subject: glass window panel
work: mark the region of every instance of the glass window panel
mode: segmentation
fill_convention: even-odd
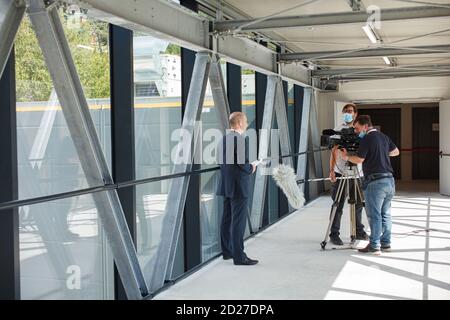
[[[29,18],[25,17],[21,25],[16,41],[17,112],[18,169],[19,179],[19,199],[41,196],[59,192],[71,191],[88,186],[82,168],[55,91]],[[61,10],[60,15],[69,44],[83,87],[94,123],[108,163],[111,159],[109,76],[108,25],[83,16],[68,16]]]
[[[216,187],[220,176],[220,172],[218,169],[217,171],[209,172],[201,174],[201,206],[200,215],[202,260],[203,262],[208,260],[221,252],[220,235],[220,227],[223,211],[223,196],[216,196]]]
[[[177,129],[181,128],[182,119],[181,96],[181,64],[180,47],[144,33],[134,33],[133,41],[134,51],[134,78],[135,98],[134,102],[135,120],[136,178],[141,179],[151,177],[163,176],[172,173],[173,160],[171,154],[179,140],[180,133]]]
[[[22,207],[19,208],[19,218],[21,295],[21,299],[113,299],[113,268],[112,259],[109,248],[105,246],[106,238],[98,218],[97,210],[91,194]]]
[[[136,248],[140,264],[143,269],[145,279],[149,284],[151,279],[153,270],[153,263],[161,241],[161,237],[162,223],[164,218],[167,202],[168,191],[171,183],[181,183],[182,177],[170,180],[165,180],[153,182],[136,186],[136,196],[137,246]],[[183,234],[181,233],[179,239],[174,267],[173,276],[181,275],[184,271],[183,245],[184,247]]]

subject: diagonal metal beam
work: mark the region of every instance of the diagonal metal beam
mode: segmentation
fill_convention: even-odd
[[[279,60],[284,62],[289,61],[318,60],[340,59],[359,58],[391,56],[426,54],[431,54],[435,53],[442,54],[450,54],[450,45],[434,45],[430,46],[419,46],[403,48],[384,47],[380,48],[372,48],[357,50],[329,51],[307,52],[289,53],[279,54]]]
[[[88,183],[90,187],[113,183],[92,119],[90,115],[87,102],[79,79],[56,7],[47,8],[43,0],[27,0],[29,15],[43,54],[63,111],[67,124]],[[96,193],[92,195],[97,208],[99,218],[103,227],[109,243],[128,298],[133,299],[139,299],[148,294],[147,288],[138,261],[135,249],[116,190],[100,193]]]
[[[269,76],[267,80],[267,84],[264,108],[262,124],[259,137],[258,159],[264,159],[268,158],[270,143],[270,136],[272,125],[276,101],[276,96],[278,81],[278,77],[274,76]],[[262,226],[263,213],[267,183],[267,174],[269,169],[261,165],[257,167],[254,188],[250,217],[252,226]]]
[[[316,99],[314,92],[313,90],[311,94],[310,117],[310,130],[312,145],[312,150],[318,150],[321,148],[320,141],[320,133],[318,121],[318,117]],[[314,160],[316,178],[323,178],[323,172],[321,152],[313,152],[313,156]],[[319,181],[318,184],[319,193],[324,190],[324,185],[323,181]]]
[[[173,179],[170,185],[164,217],[162,224],[160,243],[154,260],[150,263],[153,268],[149,270],[151,273],[149,285],[152,292],[162,287],[166,279],[170,278],[178,240],[190,177],[191,176],[187,175],[180,178]],[[182,133],[187,134],[193,138],[187,139],[185,135],[178,145],[176,153],[177,157],[174,161],[173,173],[187,172],[191,170],[194,156],[193,151],[196,147],[198,137],[195,133],[196,121],[200,120],[210,67],[210,54],[206,52],[199,52],[196,56],[185,112],[181,129]],[[190,152],[187,158],[185,154],[186,149]]]
[[[217,109],[216,114],[223,133],[229,128],[229,121],[230,109],[228,99],[226,93],[224,81],[220,64],[219,57],[215,55],[212,62],[209,75],[209,80],[215,107]]]
[[[13,0],[0,0],[0,79],[2,75],[10,54],[14,41],[25,11],[25,4],[23,1]]]
[[[275,105],[275,111],[279,132],[280,146],[281,156],[288,155],[292,154],[289,133],[289,128],[286,109],[285,95],[284,94],[281,79],[279,79],[277,86],[277,95],[276,93],[277,102]],[[292,157],[286,157],[282,158],[283,165],[284,164],[293,168],[293,161]],[[289,203],[289,212],[293,211],[293,209]]]
[[[307,163],[307,159],[308,155],[304,152],[308,152],[309,128],[310,112],[312,100],[312,88],[304,88],[304,94],[302,111],[302,115],[300,131],[299,144],[298,153],[305,153],[298,156],[297,171],[297,180],[304,180],[306,177]],[[301,191],[304,192],[305,185],[303,182],[300,186]]]
[[[313,15],[291,16],[277,17],[253,24],[257,19],[239,20],[224,21],[215,23],[214,28],[216,32],[227,32],[232,31],[246,24],[251,24],[247,27],[242,27],[241,31],[251,32],[262,31],[266,31],[285,28],[295,28],[313,26],[324,26],[356,23],[365,24],[373,13],[361,11],[362,12],[354,12],[332,13]],[[442,8],[427,6],[417,6],[413,7],[380,10],[382,22],[389,21],[446,17],[450,15],[450,8]]]

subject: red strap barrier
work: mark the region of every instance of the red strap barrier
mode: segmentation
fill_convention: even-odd
[[[400,149],[400,151],[405,152],[425,153],[439,153],[439,148],[435,147],[420,147],[418,148],[408,148]]]

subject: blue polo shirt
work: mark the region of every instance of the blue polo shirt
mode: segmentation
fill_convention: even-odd
[[[368,176],[375,173],[393,173],[393,169],[390,160],[389,153],[397,148],[395,144],[391,140],[388,136],[374,129],[371,130],[360,142],[357,156],[365,159],[363,163],[363,167],[364,175]]]

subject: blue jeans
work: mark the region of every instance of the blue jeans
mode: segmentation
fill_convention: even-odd
[[[394,178],[383,178],[377,180],[371,181],[364,190],[365,202],[365,206],[371,231],[370,238],[370,244],[372,248],[378,249],[382,246],[389,246],[391,242],[391,231],[392,227],[391,214],[391,200],[393,199],[395,192],[395,183]]]

